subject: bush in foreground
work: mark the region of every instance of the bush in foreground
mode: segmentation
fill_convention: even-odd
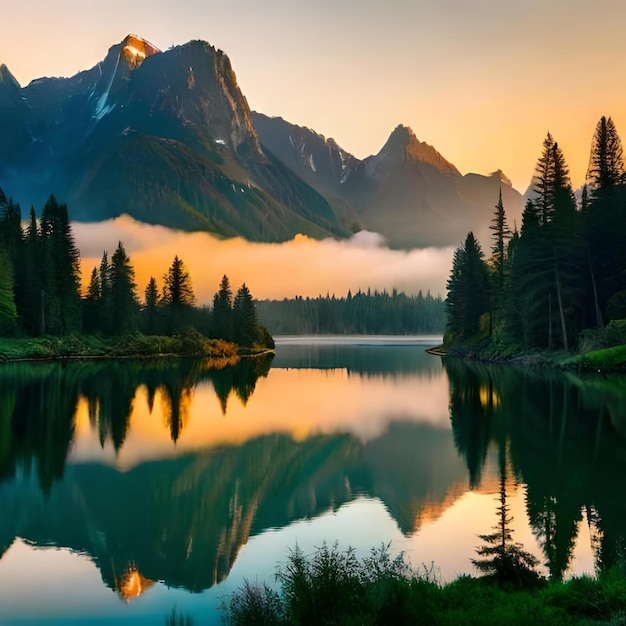
[[[565,582],[553,581],[541,586],[524,587],[501,584],[492,576],[477,578],[463,575],[447,585],[440,584],[433,567],[414,570],[402,554],[392,559],[388,545],[372,550],[368,557],[358,560],[352,548],[341,551],[336,544],[331,547],[325,544],[308,557],[299,547],[289,552],[286,563],[277,567],[276,581],[280,583],[279,591],[247,581],[222,604],[223,622],[232,626],[249,625],[265,626],[362,625],[412,625],[416,624],[457,625],[543,624],[547,625],[592,624],[623,624],[626,616],[626,577],[618,567],[596,577],[582,576]]]

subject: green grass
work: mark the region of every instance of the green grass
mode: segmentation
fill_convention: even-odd
[[[133,333],[116,337],[104,338],[93,335],[72,335],[64,337],[45,337],[21,339],[0,338],[0,361],[37,360],[73,358],[95,358],[150,357],[169,355],[184,356],[204,356],[220,358],[233,358],[241,354],[253,354],[256,349],[243,349],[234,344],[222,340],[208,339],[193,329],[182,334],[173,337],[159,336],[146,336],[139,333]]]
[[[403,556],[391,559],[388,545],[372,550],[369,557],[359,560],[351,548],[342,551],[335,545],[330,547],[325,544],[310,555],[306,555],[297,547],[289,553],[287,562],[277,567],[276,579],[280,584],[279,590],[245,581],[243,586],[222,603],[223,622],[232,626],[248,624],[282,626],[288,625],[311,626],[321,624],[342,626],[388,624],[401,625],[426,624],[451,626],[462,625],[490,626],[517,625],[624,624],[626,616],[626,578],[621,569],[615,568],[596,577],[583,576],[563,582],[541,579],[541,584],[530,587],[497,583],[495,578],[462,576],[448,584],[441,584],[432,567],[414,570]]]
[[[582,369],[595,370],[622,370],[626,369],[626,344],[613,347],[591,351],[572,359],[572,363]]]

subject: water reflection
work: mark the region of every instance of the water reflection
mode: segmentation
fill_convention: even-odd
[[[450,406],[455,442],[466,462],[472,486],[480,483],[483,465],[490,445],[497,446],[501,454],[510,448],[511,466],[517,481],[525,485],[527,512],[531,526],[543,553],[549,573],[553,578],[561,578],[570,565],[583,515],[590,526],[597,567],[607,568],[618,563],[624,565],[626,532],[626,489],[621,478],[626,470],[624,418],[626,414],[626,381],[623,376],[585,378],[546,371],[535,374],[505,367],[490,367],[447,359],[446,369],[450,382]]]
[[[68,548],[95,563],[106,586],[127,602],[151,588],[154,581],[195,592],[211,588],[227,578],[249,538],[292,527],[297,520],[317,520],[361,500],[388,513],[401,536],[417,541],[458,504],[469,507],[467,490],[505,494],[506,499],[523,486],[529,523],[552,576],[561,577],[570,565],[582,519],[591,525],[597,564],[607,567],[623,558],[626,523],[621,475],[626,468],[624,399],[626,394],[623,378],[582,378],[542,372],[540,376],[505,368],[492,368],[431,357],[418,345],[338,345],[326,342],[308,345],[280,345],[275,359],[250,359],[216,368],[195,360],[2,366],[0,378],[0,558],[18,538],[31,545]],[[453,544],[462,529],[484,513],[470,510],[441,542]],[[461,549],[467,565],[478,540],[474,529]],[[489,521],[478,531],[489,532]],[[373,517],[356,523],[372,524]]]
[[[4,489],[0,489],[0,508],[11,513],[0,520],[0,537],[7,548],[17,536],[35,545],[67,547],[90,557],[99,567],[105,584],[127,599],[157,580],[193,591],[209,588],[227,577],[240,550],[250,537],[269,528],[282,528],[299,519],[312,519],[365,493],[382,499],[404,533],[414,532],[424,520],[439,516],[452,486],[463,482],[464,469],[447,430],[438,423],[447,421],[445,405],[433,424],[428,422],[428,409],[409,410],[408,394],[413,394],[425,372],[424,385],[437,381],[444,393],[447,389],[441,365],[433,359],[401,357],[403,371],[413,374],[400,388],[383,379],[396,371],[398,359],[382,349],[375,369],[380,380],[367,383],[378,396],[369,428],[362,429],[370,407],[358,404],[359,392],[367,382],[360,375],[347,380],[345,362],[331,376],[349,400],[336,398],[326,426],[316,406],[302,403],[308,395],[333,397],[333,380],[315,370],[274,369],[274,383],[261,390],[255,407],[247,406],[259,378],[268,375],[269,360],[254,359],[216,369],[198,361],[48,365],[5,368],[3,390],[10,390],[3,418],[9,442],[2,458]],[[155,430],[167,434],[175,446],[145,456],[137,435]],[[222,429],[241,432],[239,437],[223,437],[206,394],[214,394],[222,416],[230,419]],[[338,413],[347,413],[343,426],[337,427]],[[226,409],[233,393],[240,401]]]

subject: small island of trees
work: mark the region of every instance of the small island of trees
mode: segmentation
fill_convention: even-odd
[[[228,278],[224,276],[213,299],[213,307],[197,306],[190,275],[182,259],[176,256],[162,278],[161,288],[155,277],[151,277],[140,299],[134,269],[121,241],[111,256],[104,252],[99,267],[94,267],[85,294],[81,294],[80,253],[74,242],[67,206],[51,195],[44,206],[39,221],[32,207],[27,225],[23,227],[20,207],[0,190],[0,337],[19,339],[58,338],[49,354],[40,343],[31,342],[28,354],[18,356],[36,356],[39,349],[42,357],[89,352],[111,354],[112,338],[125,337],[124,346],[117,342],[117,353],[133,354],[173,352],[181,354],[232,353],[242,349],[260,351],[274,347],[272,336],[258,320],[254,299],[245,283],[234,294]],[[146,342],[147,337],[159,337],[158,341]],[[105,346],[93,342],[94,337],[100,339]]]
[[[602,117],[594,132],[585,186],[578,204],[574,194],[565,157],[556,140],[548,132],[536,166],[532,189],[533,198],[526,202],[520,230],[510,231],[500,196],[492,222],[492,255],[487,261],[472,232],[455,252],[448,287],[445,345],[450,349],[479,353],[483,356],[509,356],[530,351],[570,353],[574,349],[586,353],[576,364],[591,367],[601,363],[617,367],[626,363],[622,347],[626,342],[626,248],[626,179],[621,141],[611,118]]]

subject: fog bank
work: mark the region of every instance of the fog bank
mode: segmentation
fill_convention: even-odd
[[[154,276],[162,289],[163,277],[176,254],[183,260],[191,275],[194,291],[199,303],[210,303],[222,277],[226,273],[235,291],[244,281],[255,298],[260,299],[333,294],[344,295],[349,291],[394,289],[415,295],[420,289],[443,297],[452,262],[453,248],[429,248],[406,251],[389,249],[380,235],[365,231],[357,233],[349,240],[317,240],[301,235],[283,244],[252,243],[239,238],[220,240],[206,233],[188,233],[138,222],[127,216],[95,224],[72,223],[77,246],[81,250],[83,282],[88,283],[93,267],[99,265],[103,252],[107,251],[110,258],[121,240],[135,269],[138,292],[141,298],[150,277]]]

